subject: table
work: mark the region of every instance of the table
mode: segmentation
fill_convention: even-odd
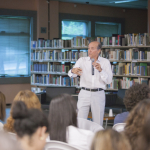
[[[111,118],[108,113],[105,113],[104,116],[103,121],[106,121],[105,128],[106,129],[107,128],[108,120],[114,120],[115,116],[114,114]],[[92,114],[93,113],[89,112],[88,119],[92,119]]]

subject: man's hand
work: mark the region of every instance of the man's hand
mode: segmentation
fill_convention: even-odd
[[[80,68],[73,68],[72,71],[72,73],[76,74],[80,76],[82,75],[82,69]]]
[[[93,65],[97,70],[101,72],[102,70],[101,65],[98,63],[94,62]]]

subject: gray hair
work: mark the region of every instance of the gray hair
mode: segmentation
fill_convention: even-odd
[[[102,45],[101,47],[101,43],[99,43],[97,47],[97,50],[101,49]]]

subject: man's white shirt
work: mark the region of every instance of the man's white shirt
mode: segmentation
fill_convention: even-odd
[[[82,70],[82,75],[80,77],[80,87],[93,88],[99,88],[106,89],[106,84],[110,84],[112,82],[112,78],[113,76],[110,63],[108,59],[102,57],[98,57],[98,60],[96,62],[100,64],[102,69],[102,70],[100,73],[95,67],[94,70],[94,75],[92,75],[92,62],[90,58],[91,57],[82,57],[78,59],[74,67],[72,68],[81,68]],[[68,75],[71,77],[77,77],[77,75],[72,73],[71,70],[69,70]]]

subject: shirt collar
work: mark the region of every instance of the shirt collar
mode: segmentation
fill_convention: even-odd
[[[100,62],[101,59],[99,55],[97,62],[98,60]],[[90,61],[91,60],[89,56],[88,56],[87,60]]]

